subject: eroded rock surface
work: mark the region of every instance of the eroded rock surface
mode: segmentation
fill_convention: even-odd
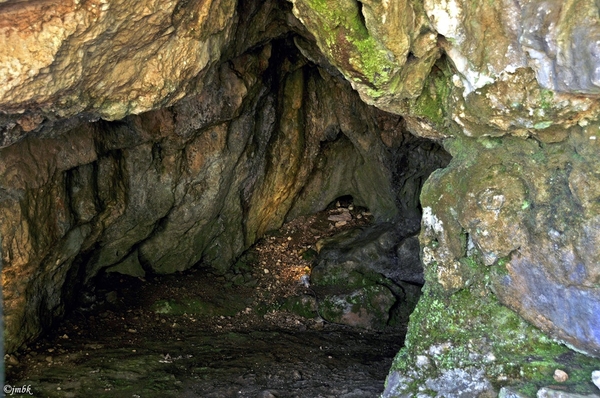
[[[395,175],[408,186],[423,184],[423,175],[446,163],[446,155],[438,146],[438,155],[431,156],[431,144],[404,133],[399,118],[365,105],[344,81],[322,73],[294,52],[292,42],[284,40],[249,52],[215,68],[204,82],[206,90],[182,100],[174,106],[117,121],[74,124],[52,135],[30,136],[1,150],[0,174],[2,183],[0,219],[2,223],[7,351],[35,336],[66,308],[66,301],[103,269],[141,276],[146,272],[169,273],[202,264],[224,274],[234,259],[267,231],[278,228],[287,217],[320,211],[338,196],[351,195],[357,204],[369,208],[378,220],[390,220],[402,214],[417,214],[418,196],[401,195],[391,184]]]
[[[1,5],[2,21],[0,25],[0,79],[6,83],[0,89],[1,107],[3,111],[13,113],[38,110],[63,117],[89,111],[100,117],[111,120],[171,104],[186,95],[186,89],[202,83],[201,78],[218,59],[223,48],[230,39],[236,18],[236,2],[231,0],[179,2],[146,2],[97,0],[84,2],[36,1],[21,3],[8,2]],[[25,131],[30,131],[43,120],[43,116],[25,116],[17,121]]]
[[[455,291],[469,286],[468,261],[482,263],[491,270],[493,289],[502,302],[515,309],[525,318],[543,330],[577,348],[596,356],[600,354],[599,323],[595,314],[600,306],[600,292],[597,288],[598,272],[597,177],[595,168],[596,140],[589,137],[597,131],[595,124],[571,129],[569,140],[563,143],[543,144],[530,140],[500,139],[460,140],[449,145],[450,150],[457,149],[455,163],[443,172],[433,176],[422,196],[426,215],[422,237],[424,262],[429,266],[430,280],[439,282],[446,291]],[[471,164],[487,164],[487,169],[468,166]],[[469,158],[460,158],[460,152],[470,153]]]
[[[414,237],[419,225],[417,219],[406,219],[395,223],[386,223],[350,230],[321,241],[317,245],[320,251],[310,275],[311,286],[316,296],[320,316],[331,322],[381,330],[384,326],[406,324],[419,296],[422,283],[423,271],[420,262],[414,260],[419,258],[419,246]]]

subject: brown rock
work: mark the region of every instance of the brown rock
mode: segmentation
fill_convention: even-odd
[[[558,369],[557,368],[554,372],[553,377],[555,381],[562,383],[568,380],[569,376],[565,371]]]
[[[95,1],[66,3],[58,1],[5,3],[0,9],[0,80],[5,82],[0,89],[0,109],[5,112],[16,113],[36,107],[63,116],[71,116],[86,110],[92,110],[105,119],[118,119],[132,113],[138,113],[173,103],[184,95],[186,86],[219,58],[221,49],[230,38],[235,2],[230,0],[178,2],[174,1],[158,5],[151,1],[141,2],[94,0]],[[25,130],[30,129],[33,125],[22,120]]]

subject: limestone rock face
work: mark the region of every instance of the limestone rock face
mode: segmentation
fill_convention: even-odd
[[[106,268],[134,274],[170,272],[201,263],[220,271],[247,246],[286,218],[319,210],[340,195],[352,195],[356,203],[370,208],[380,221],[422,215],[421,256],[424,265],[425,293],[412,318],[406,344],[392,370],[386,396],[415,396],[418,386],[439,391],[445,379],[457,374],[483,391],[512,378],[532,378],[527,355],[563,352],[546,334],[592,356],[600,357],[599,228],[600,34],[599,2],[595,0],[468,1],[464,0],[292,0],[288,2],[215,0],[166,2],[100,0],[68,3],[46,1],[0,2],[0,170],[0,211],[9,351],[33,336],[64,310],[64,298],[73,296],[78,286]],[[408,132],[444,143],[453,156],[451,165],[430,177],[419,202],[417,193],[431,170],[446,165],[438,145],[404,134]]]
[[[450,41],[447,46],[448,54],[459,72],[467,94],[497,80],[504,74],[512,74],[519,68],[531,67],[535,72],[537,81],[543,88],[558,92],[589,94],[599,94],[600,87],[597,68],[599,53],[597,48],[600,32],[597,2],[589,0],[569,2],[555,0],[537,0],[521,2],[506,1],[482,2],[424,0],[425,11],[436,31]],[[487,42],[494,45],[481,45]]]
[[[388,111],[404,115],[411,124],[413,133],[428,137],[440,137],[464,134],[472,136],[512,134],[518,136],[534,135],[542,140],[556,140],[556,129],[568,128],[583,119],[596,119],[600,111],[596,98],[600,89],[597,78],[599,21],[597,4],[592,0],[573,2],[535,0],[524,2],[502,1],[487,2],[426,0],[422,2],[401,0],[379,2],[346,0],[333,3],[309,0],[294,0],[294,13],[313,35],[323,54],[350,81],[365,101]]]
[[[597,200],[600,185],[593,167],[597,150],[597,142],[589,137],[597,131],[597,124],[572,129],[568,142],[540,146],[535,141],[510,138],[498,139],[462,140],[449,144],[448,148],[457,155],[448,169],[432,176],[422,195],[424,213],[422,239],[424,261],[430,276],[428,280],[439,283],[447,293],[466,288],[473,282],[469,262],[482,263],[489,272],[491,287],[501,300],[539,328],[581,350],[596,356],[600,355],[597,312],[600,308],[599,268]],[[487,168],[469,167],[470,164],[486,164]],[[468,159],[460,153],[470,153]]]
[[[344,0],[333,2],[326,2],[319,0],[293,0],[294,14],[314,36],[319,47],[331,64],[338,68],[360,94],[362,99],[385,109],[398,109],[397,104],[400,100],[419,96],[433,65],[440,55],[440,50],[437,45],[437,36],[431,27],[419,1],[400,0],[394,1],[366,1]]]
[[[436,31],[446,39],[441,43],[456,72],[452,77],[453,84],[462,94],[464,101],[455,93],[451,102],[450,117],[466,135],[500,135],[508,133],[519,136],[532,135],[543,141],[556,140],[556,125],[565,130],[583,118],[594,119],[598,117],[598,105],[596,99],[600,89],[597,78],[599,61],[596,47],[600,33],[597,3],[591,0],[574,2],[550,1],[545,0],[520,2],[506,1],[482,2],[426,0],[424,4],[426,13]]]
[[[389,374],[386,397],[410,397],[419,386],[431,386],[448,372],[478,373],[477,383],[490,392],[493,381],[529,379],[539,371],[529,369],[526,357],[538,354],[550,367],[558,365],[555,358],[569,350],[550,340],[549,336],[591,356],[600,357],[597,314],[600,307],[600,291],[598,287],[598,216],[597,145],[595,137],[598,123],[583,126],[576,126],[566,133],[569,138],[562,142],[545,144],[535,140],[512,137],[457,138],[444,143],[454,158],[448,167],[432,174],[422,190],[423,219],[420,237],[426,284],[424,294],[411,318],[406,348],[399,355],[395,369]],[[436,366],[413,366],[419,363],[430,363]],[[517,369],[510,370],[510,363],[517,363]],[[547,383],[554,382],[550,374]]]
[[[71,116],[84,112],[109,120],[113,120],[171,104],[202,82],[199,78],[211,65],[218,61],[223,47],[230,40],[236,16],[234,0],[198,1],[120,1],[94,0],[90,1],[45,1],[11,2],[0,5],[0,80],[4,82],[0,90],[0,110],[8,113],[39,112],[16,121],[27,131],[33,130],[47,116]]]

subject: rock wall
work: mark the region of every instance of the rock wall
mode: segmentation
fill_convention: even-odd
[[[53,115],[60,117],[71,116],[90,111],[96,117],[113,120],[173,103],[184,96],[189,88],[202,83],[202,77],[218,59],[223,48],[232,37],[236,2],[231,0],[219,1],[164,2],[154,1],[144,2],[95,0],[86,2],[32,1],[16,4],[8,2],[1,5],[2,21],[0,25],[0,56],[3,60],[0,69],[0,79],[6,83],[0,90],[4,111],[12,113],[33,112],[18,120],[25,131],[33,130],[46,117]]]
[[[57,123],[49,134],[43,130],[0,150],[0,221],[3,245],[6,346],[8,352],[34,337],[64,312],[69,302],[101,271],[116,271],[137,276],[151,273],[173,273],[197,265],[225,274],[232,261],[268,230],[276,229],[288,218],[321,210],[338,197],[351,194],[357,205],[368,207],[380,221],[418,214],[418,191],[429,173],[447,162],[444,150],[405,132],[400,118],[365,105],[342,79],[330,76],[300,56],[291,39],[279,39],[222,63],[206,74],[203,90],[169,107],[116,121],[83,122],[79,119]],[[401,182],[393,187],[393,178]]]
[[[421,198],[424,213],[421,236],[426,291],[413,316],[406,345],[390,374],[385,396],[411,396],[427,389],[443,395],[469,386],[482,395],[516,380],[533,380],[538,374],[525,358],[550,358],[563,351],[545,335],[593,356],[600,356],[598,253],[598,130],[600,123],[598,66],[599,6],[595,0],[544,0],[475,2],[463,0],[356,0],[271,2],[185,1],[157,5],[140,2],[89,2],[58,6],[50,2],[2,3],[0,75],[8,82],[0,93],[1,176],[2,233],[7,319],[10,348],[38,333],[47,315],[62,313],[61,297],[77,282],[109,266],[135,272],[169,272],[203,261],[218,269],[267,230],[290,216],[315,211],[340,194],[351,194],[383,219],[418,212],[418,201],[413,194],[427,174],[415,171],[421,158],[433,157],[426,170],[441,164],[438,157],[424,154],[428,144],[402,134],[403,127],[416,135],[441,141],[452,154],[452,163],[429,178]],[[367,107],[338,79],[341,75],[365,102],[402,118]],[[302,55],[281,56],[296,47]],[[277,38],[287,45],[266,44]]]

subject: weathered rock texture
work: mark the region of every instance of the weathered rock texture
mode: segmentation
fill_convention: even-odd
[[[515,379],[553,381],[527,361],[528,357],[547,358],[563,351],[538,330],[592,356],[600,356],[598,244],[600,173],[597,148],[600,114],[599,6],[597,1],[530,0],[526,1],[407,0],[363,1],[296,0],[285,2],[184,1],[155,4],[142,1],[101,3],[3,2],[0,6],[0,74],[6,83],[0,90],[1,200],[2,241],[9,350],[33,335],[64,307],[62,302],[79,282],[110,266],[136,274],[144,271],[169,272],[201,262],[219,270],[260,235],[289,217],[318,210],[339,195],[350,194],[383,220],[402,215],[420,215],[416,193],[430,170],[442,162],[425,143],[402,134],[404,128],[419,136],[442,140],[454,157],[450,166],[430,177],[421,199],[424,213],[421,241],[426,284],[425,293],[412,318],[407,343],[390,375],[385,396],[415,396],[416,391],[434,391],[440,395],[456,393],[443,387],[445,380],[461,378],[452,385],[485,394]],[[401,118],[365,106],[338,77],[343,75],[364,101]],[[121,121],[89,123],[99,117]]]
[[[236,2],[232,0],[177,2],[148,1],[144,2],[94,0],[85,2],[37,1],[16,4],[9,2],[1,5],[0,38],[0,78],[4,83],[0,90],[4,110],[13,113],[38,110],[63,117],[90,111],[95,115],[111,120],[171,104],[185,95],[187,89],[195,84],[202,84],[202,76],[217,59],[230,38],[234,26]],[[28,132],[43,120],[43,116],[32,116],[20,120],[20,125]]]
[[[380,328],[390,325],[406,324],[408,317],[415,307],[423,282],[423,271],[419,258],[419,244],[415,235],[419,229],[419,219],[408,217],[394,223],[383,223],[349,231],[321,241],[317,245],[320,251],[310,275],[311,287],[316,296],[320,316],[331,322],[371,328]]]
[[[301,57],[290,40],[283,39],[250,51],[212,69],[205,77],[203,90],[178,102],[174,106],[113,122],[69,122],[55,135],[29,136],[0,151],[1,201],[0,214],[3,242],[6,342],[9,352],[37,334],[65,309],[66,301],[103,269],[141,276],[146,272],[169,273],[199,265],[224,273],[233,260],[267,231],[278,228],[286,218],[321,210],[339,196],[352,195],[356,204],[370,208],[376,218],[383,221],[418,214],[418,190],[429,173],[447,162],[444,150],[403,131],[401,119],[365,105],[344,81],[324,73]],[[395,177],[400,181],[395,190],[392,182]]]

